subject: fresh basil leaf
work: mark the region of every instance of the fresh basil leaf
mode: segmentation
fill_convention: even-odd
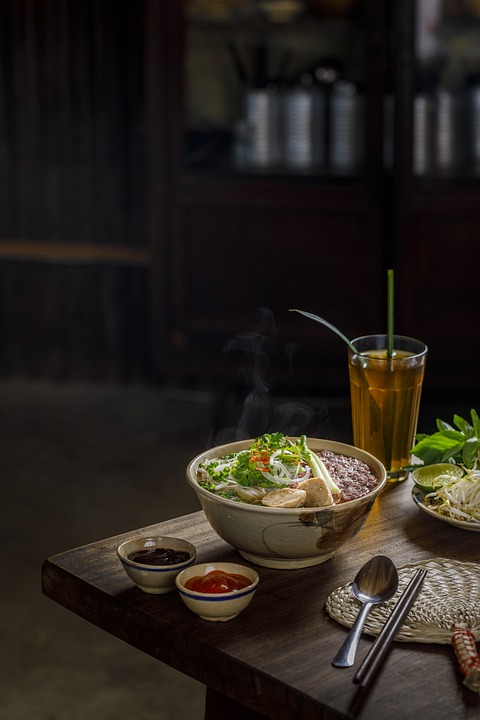
[[[472,425],[466,420],[458,415],[454,415],[453,421],[455,425],[466,438],[470,438],[474,436],[474,430]]]
[[[480,438],[480,419],[477,413],[473,408],[471,411],[471,418],[476,438]]]
[[[463,448],[465,443],[461,442],[456,445],[446,449],[441,458],[438,462],[445,463],[447,462],[457,464],[462,461],[462,456]]]
[[[462,460],[464,465],[468,468],[473,468],[474,464],[478,457],[480,446],[479,441],[477,437],[471,437],[465,442],[462,453]]]
[[[412,451],[412,454],[419,459],[422,460],[425,465],[428,465],[438,463],[441,461],[442,453],[437,450],[428,447],[422,447],[416,446],[415,452]]]
[[[431,464],[449,461],[445,459],[461,453],[465,439],[459,431],[451,430],[444,430],[425,437],[418,442],[412,449],[412,454],[421,459],[426,464]]]
[[[444,421],[438,418],[437,418],[436,422],[436,426],[438,430],[438,431],[453,430],[455,429],[451,426],[451,425]]]
[[[462,464],[469,468],[475,467],[480,461],[480,417],[473,408],[470,413],[472,423],[456,414],[453,419],[455,427],[440,419],[436,420],[437,431],[431,435],[418,433],[415,437],[416,444],[412,449],[411,453],[426,464],[449,462],[457,464]]]
[[[416,443],[412,450],[414,454],[427,448],[435,451],[442,452],[446,449],[458,443],[459,437],[451,439],[443,434],[449,431],[447,431],[434,433],[433,435],[426,435]]]
[[[440,456],[438,452],[427,447],[421,448],[420,449],[417,445],[414,453],[412,449],[412,455],[423,461],[423,462],[426,465],[434,464],[441,461],[439,459]]]
[[[429,436],[428,437],[428,442],[434,447],[446,448],[447,446],[451,446],[459,442],[464,442],[465,438],[460,431],[452,429],[437,432]]]
[[[415,440],[417,443],[426,438],[430,436],[429,435],[424,433],[417,433],[415,436]]]

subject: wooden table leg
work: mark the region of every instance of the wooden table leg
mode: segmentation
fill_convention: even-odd
[[[205,706],[205,720],[269,720],[265,716],[252,710],[241,704],[207,687]]]

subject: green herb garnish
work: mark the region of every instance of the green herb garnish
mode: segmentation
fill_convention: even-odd
[[[480,459],[480,418],[473,408],[470,413],[471,423],[458,415],[453,416],[453,426],[439,419],[436,420],[438,431],[430,435],[424,434],[417,434],[415,438],[416,442],[411,452],[426,465],[438,463],[451,463],[461,465],[469,469],[475,468]]]
[[[240,493],[241,488],[256,488],[285,487],[305,476],[305,465],[309,466],[314,477],[322,477],[333,494],[340,492],[320,458],[308,447],[306,435],[293,440],[279,432],[275,433],[267,433],[255,439],[248,448],[216,459],[208,459],[199,465],[199,470],[205,474],[198,482],[203,488],[217,494],[223,493],[223,497],[230,497],[232,492]]]

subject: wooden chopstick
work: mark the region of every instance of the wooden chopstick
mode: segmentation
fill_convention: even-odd
[[[420,568],[416,572],[401,595],[385,624],[377,637],[354,677],[353,682],[365,688],[372,680],[378,671],[381,664],[384,660],[399,629],[405,620],[413,604],[428,571]]]

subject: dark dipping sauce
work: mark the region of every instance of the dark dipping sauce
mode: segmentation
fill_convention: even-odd
[[[149,549],[136,551],[127,556],[129,560],[141,564],[158,566],[173,565],[187,561],[190,557],[189,553],[185,551],[179,551],[168,548],[153,548]]]

